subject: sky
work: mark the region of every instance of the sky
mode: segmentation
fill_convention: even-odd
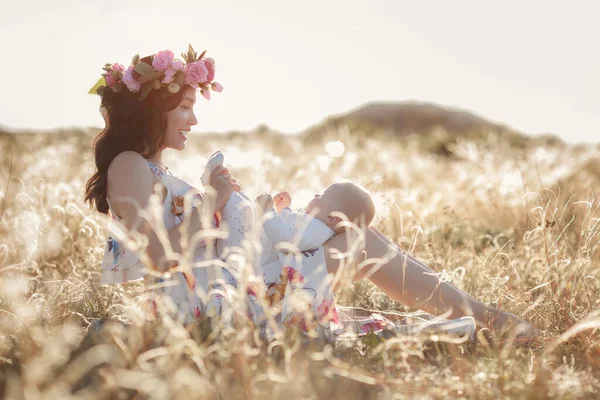
[[[600,134],[600,50],[598,46],[600,5],[595,1],[501,1],[308,0],[298,1],[268,0],[170,1],[41,0],[12,2],[3,6],[0,40],[2,87],[0,97],[0,124],[10,128],[45,129],[75,126],[104,126],[98,110],[99,97],[87,94],[108,62],[129,65],[133,54],[148,55],[169,48],[178,56],[190,44],[216,60],[216,80],[224,86],[223,93],[214,93],[211,102],[199,96],[195,109],[199,120],[196,132],[219,132],[255,129],[260,123],[285,133],[299,132],[331,115],[341,114],[369,102],[417,100],[461,108],[528,133],[555,133],[569,141],[596,141]]]

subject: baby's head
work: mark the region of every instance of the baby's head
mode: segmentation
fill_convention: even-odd
[[[335,226],[344,219],[334,214],[336,211],[346,215],[347,219],[351,222],[360,226],[368,226],[373,220],[375,213],[375,207],[372,199],[366,190],[351,182],[330,184],[322,194],[316,194],[306,208],[306,212],[312,215],[317,219],[321,221],[338,233],[344,230],[344,226]]]

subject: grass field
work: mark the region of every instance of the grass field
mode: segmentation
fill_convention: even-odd
[[[524,317],[545,333],[538,341],[525,347],[507,341],[491,344],[482,340],[470,345],[441,343],[430,337],[402,337],[380,341],[370,335],[349,348],[318,343],[303,344],[294,335],[271,345],[260,343],[249,328],[223,333],[215,339],[165,320],[148,322],[132,311],[132,300],[141,293],[141,285],[101,286],[100,265],[106,238],[106,220],[83,204],[84,184],[93,171],[90,146],[96,130],[0,135],[0,187],[0,392],[7,398],[334,398],[383,398],[406,397],[433,398],[593,398],[600,389],[600,295],[599,215],[600,159],[597,146],[569,145],[553,141],[513,141],[496,136],[453,140],[442,134],[401,138],[340,128],[306,140],[298,136],[283,136],[267,131],[244,134],[191,136],[184,153],[169,152],[164,162],[182,177],[197,183],[207,156],[215,149],[224,150],[229,168],[248,194],[287,189],[294,197],[294,206],[300,206],[338,176],[364,184],[375,194],[379,214],[375,225],[393,240],[467,292],[485,302]],[[381,310],[408,311],[365,280],[344,288],[338,296],[338,304]],[[130,324],[112,323],[95,335],[87,334],[89,324],[102,318]]]

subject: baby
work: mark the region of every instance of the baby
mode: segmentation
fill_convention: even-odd
[[[264,214],[263,229],[270,243],[263,246],[262,265],[272,262],[278,257],[275,248],[279,244],[285,242],[294,244],[300,252],[312,250],[319,248],[334,235],[343,231],[347,225],[344,221],[344,215],[348,222],[367,227],[372,221],[375,214],[375,206],[369,194],[357,185],[351,182],[330,184],[322,194],[316,194],[303,212],[295,213],[290,209],[292,199],[288,192],[282,192],[273,197],[268,194],[263,194],[257,197],[256,201],[260,212]]]
[[[319,249],[330,237],[345,230],[344,215],[348,221],[365,227],[370,224],[375,214],[375,206],[369,194],[353,182],[332,183],[322,194],[316,194],[303,212],[294,213],[290,208],[292,200],[288,192],[278,193],[274,198],[268,194],[263,194],[257,197],[256,202],[260,213],[264,215],[263,230],[261,237],[262,253],[258,264],[262,266],[276,261],[278,257],[277,245],[285,242],[294,244],[299,252]],[[217,250],[220,255],[226,251],[225,246],[239,246],[252,227],[256,217],[248,196],[241,191],[232,193],[222,212],[222,219],[229,223],[229,238],[225,241],[217,241]],[[218,150],[210,156],[201,179],[203,184],[207,185],[210,174],[215,167],[223,165],[224,155]]]
[[[332,290],[331,279],[326,267],[326,256],[323,246],[332,236],[345,230],[348,222],[364,227],[368,226],[374,218],[375,207],[369,194],[353,182],[333,183],[321,194],[316,194],[304,211],[293,213],[290,208],[292,200],[288,192],[282,192],[273,197],[268,194],[259,195],[256,200],[259,212],[263,214],[261,245],[263,249],[260,267],[268,285],[264,298],[273,309],[280,310],[280,320],[284,323],[298,326],[303,331],[318,330],[332,328],[340,323]],[[308,317],[305,310],[310,310]]]
[[[321,194],[316,194],[303,212],[291,212],[292,198],[288,192],[282,192],[273,197],[267,193],[257,196],[256,203],[261,219],[256,215],[247,196],[242,192],[232,193],[221,213],[221,220],[228,225],[229,238],[217,240],[217,254],[229,265],[229,269],[239,272],[243,265],[235,265],[235,258],[228,258],[228,247],[242,247],[252,238],[260,240],[260,255],[252,258],[251,262],[260,280],[248,284],[249,297],[253,306],[248,310],[257,323],[262,324],[265,320],[263,301],[269,306],[276,319],[286,324],[299,325],[304,331],[326,329],[331,323],[339,324],[334,298],[326,265],[326,260],[323,244],[335,234],[344,231],[347,225],[345,221],[364,227],[368,226],[374,218],[375,206],[369,194],[353,182],[333,183]],[[203,184],[215,167],[223,164],[223,155],[219,151],[210,158],[203,176]],[[308,319],[305,313],[307,309],[311,311]]]

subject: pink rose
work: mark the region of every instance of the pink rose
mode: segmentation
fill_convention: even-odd
[[[160,51],[153,57],[152,65],[156,71],[163,71],[169,68],[174,59],[174,53],[168,49],[164,51]]]
[[[164,71],[165,73],[165,75],[162,81],[162,83],[170,83],[172,82],[177,71],[176,71],[170,67]]]
[[[197,61],[186,65],[184,70],[185,78],[185,83],[196,89],[198,88],[198,83],[206,82],[206,80],[208,73],[207,69],[202,61]]]
[[[125,71],[125,67],[119,63],[116,63],[112,65],[112,69],[113,71],[117,71],[121,73],[124,73]]]
[[[204,87],[201,90],[201,92],[202,96],[206,98],[208,101],[211,98],[209,89],[208,89]]]
[[[176,71],[180,71],[183,70],[184,66],[182,62],[179,60],[175,60],[177,61],[173,61],[171,65],[171,68]]]
[[[215,69],[214,64],[205,60],[204,59],[204,64],[208,71],[207,80],[208,82],[212,82],[215,76]]]
[[[125,72],[122,79],[124,84],[125,84],[130,91],[134,92],[138,92],[141,88],[141,84],[135,80],[134,76],[133,75],[134,69],[134,65],[130,65],[126,71]]]
[[[111,87],[118,82],[118,78],[114,76],[112,72],[108,72],[105,78],[107,86],[110,87]]]
[[[219,83],[215,82],[213,82],[211,86],[212,90],[216,92],[222,92],[223,88]]]
[[[112,65],[112,70],[106,74],[106,82],[108,86],[112,88],[118,81],[121,77],[123,74],[125,70],[124,66],[118,63],[116,63]]]

